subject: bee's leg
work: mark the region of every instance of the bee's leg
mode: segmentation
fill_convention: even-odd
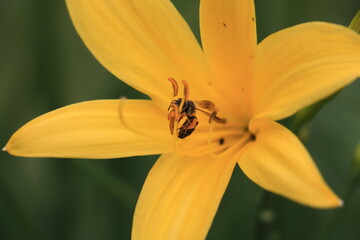
[[[181,121],[183,117],[186,117],[186,114],[184,113],[182,113],[178,116],[180,117],[176,120],[179,122]]]
[[[191,115],[190,115],[188,119],[190,120],[190,123],[187,128],[190,129],[195,129],[195,128],[198,124],[198,122],[197,117],[193,114]]]
[[[193,114],[189,116],[188,116],[186,120],[183,125],[179,128],[179,132],[178,137],[181,139],[185,138],[192,134],[198,124],[198,121],[195,115]]]
[[[175,79],[170,77],[168,79],[172,84],[174,95],[174,97],[177,96],[178,92],[178,85]]]

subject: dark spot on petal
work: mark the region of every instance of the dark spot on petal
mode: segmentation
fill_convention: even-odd
[[[219,144],[222,145],[224,144],[225,140],[224,138],[220,138],[219,140]]]
[[[254,18],[253,16],[252,19],[253,23],[255,19]]]
[[[256,135],[251,134],[250,139],[250,141],[255,141],[256,139]]]
[[[223,25],[226,29],[227,25],[224,23],[223,24]]]

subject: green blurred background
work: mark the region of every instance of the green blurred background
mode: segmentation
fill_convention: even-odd
[[[130,239],[132,217],[136,200],[146,176],[158,156],[138,157],[110,160],[36,159],[13,157],[1,151],[0,156],[0,239],[62,239],[91,240]],[[86,100],[118,98],[124,96],[131,98],[144,98],[145,96],[132,89],[114,77],[97,62],[83,44],[72,26],[64,1],[32,0],[0,0],[0,145],[4,146],[12,133],[25,123],[37,116],[59,107]],[[278,196],[271,196],[266,205],[270,210],[270,239],[360,239],[360,183],[353,166],[353,156],[356,144],[360,142],[360,84],[358,80],[345,89],[321,110],[312,123],[310,135],[306,144],[329,185],[346,201],[344,207],[336,210],[318,210],[305,207]],[[256,5],[259,41],[268,35],[283,28],[307,21],[319,20],[347,25],[360,7],[360,0],[256,0]],[[240,170],[236,168],[207,239],[264,239],[258,232],[258,207],[264,191],[248,180]],[[175,5],[190,25],[197,36],[199,36],[198,17],[198,0],[173,0]]]

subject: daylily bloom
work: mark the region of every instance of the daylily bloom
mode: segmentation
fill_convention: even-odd
[[[208,231],[234,168],[238,165],[248,177],[263,188],[305,205],[318,208],[338,207],[343,203],[326,184],[306,149],[294,134],[276,121],[292,115],[300,109],[324,98],[344,87],[360,76],[360,35],[342,26],[320,22],[305,23],[274,33],[257,45],[254,4],[252,0],[201,0],[200,9],[201,47],[184,20],[169,0],[66,0],[75,27],[86,45],[102,65],[121,80],[149,96],[152,100],[101,100],[78,103],[50,112],[31,121],[17,131],[7,143],[5,150],[14,155],[32,157],[109,158],[154,154],[162,154],[149,173],[142,190],[135,211],[132,234],[133,239],[204,239]],[[216,122],[213,115],[195,111],[198,122],[192,134],[183,139],[178,138],[178,128],[184,123],[178,120],[183,105],[171,108],[175,129],[172,136],[169,130],[168,108],[172,101],[185,97],[192,101],[208,100],[215,104],[217,110],[215,116],[226,120],[226,124]],[[184,95],[179,83],[179,94],[174,98],[173,88],[167,78],[172,78],[189,86]]]

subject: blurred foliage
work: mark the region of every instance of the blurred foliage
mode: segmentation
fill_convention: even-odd
[[[51,239],[56,240],[129,239],[135,202],[148,172],[157,156],[138,157],[110,160],[32,159],[13,157],[1,151],[0,156],[0,239]],[[4,145],[13,132],[32,118],[59,107],[84,100],[117,98],[124,96],[131,98],[143,98],[147,97],[119,81],[100,65],[82,43],[71,23],[64,1],[28,0],[0,0],[0,144]],[[272,196],[268,204],[270,210],[259,216],[257,208],[264,192],[247,178],[239,169],[235,170],[207,239],[253,239],[259,235],[256,223],[258,216],[275,222],[269,239],[360,239],[360,183],[352,173],[354,150],[359,141],[360,125],[360,83],[356,82],[342,91],[318,113],[313,121],[306,144],[327,182],[346,201],[343,208],[332,210],[318,210],[305,207],[278,196]],[[259,41],[271,33],[296,24],[309,21],[327,21],[347,26],[360,7],[359,0],[295,0],[256,0],[257,17]],[[195,34],[199,37],[198,14],[199,0],[174,0],[173,2],[189,23]]]
[[[350,29],[352,29],[358,33],[360,33],[360,8],[357,13],[353,19],[352,20],[349,26]]]

